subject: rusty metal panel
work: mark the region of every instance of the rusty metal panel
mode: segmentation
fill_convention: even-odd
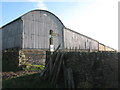
[[[18,19],[16,20],[11,23],[7,25],[2,28],[2,49],[5,50],[3,49],[16,48],[22,48],[22,20],[20,19]]]
[[[83,35],[78,33],[66,28],[64,28],[64,43],[65,49],[76,49],[87,50],[94,51],[98,51],[98,41],[93,40]]]
[[[54,30],[52,31],[58,35],[54,36],[54,41],[53,41],[56,49],[59,44],[61,44],[62,45],[61,50],[63,47],[63,27],[64,27],[62,23],[52,14],[48,12],[44,11],[33,11],[28,13],[22,17],[23,23],[24,37],[23,44],[23,48],[44,48],[48,49],[49,47],[49,31],[52,30]]]

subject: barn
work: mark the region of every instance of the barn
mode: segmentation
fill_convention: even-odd
[[[15,60],[16,62],[14,65],[14,66],[23,64],[27,62],[36,64],[36,62],[39,63],[44,63],[45,61],[46,55],[46,51],[50,50],[53,51],[59,47],[57,46],[60,46],[59,50],[68,50],[66,51],[74,50],[85,51],[89,51],[93,52],[94,51],[105,50],[99,42],[98,41],[79,33],[65,27],[61,20],[54,14],[48,11],[44,10],[32,10],[13,21],[5,25],[0,28],[0,32],[2,37],[2,39],[0,39],[2,43],[2,47],[0,50],[2,50],[3,54],[3,58],[2,60],[3,62],[7,60],[8,61],[4,63],[11,63],[13,59],[14,62]],[[111,51],[115,51],[115,50],[109,47],[110,52]],[[99,45],[100,47],[101,45],[102,49],[100,49]],[[9,58],[12,58],[12,60],[11,59]]]

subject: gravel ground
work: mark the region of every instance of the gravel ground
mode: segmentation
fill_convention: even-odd
[[[4,80],[9,79],[13,77],[16,77],[21,76],[27,74],[32,74],[37,73],[39,72],[31,71],[18,71],[16,72],[0,72],[0,79]]]

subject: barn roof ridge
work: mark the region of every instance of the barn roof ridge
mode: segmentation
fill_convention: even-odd
[[[20,19],[27,14],[34,11],[44,11],[49,13],[56,17],[61,23],[64,27],[65,27],[63,23],[58,17],[59,16],[57,16],[53,13],[47,10],[37,9],[33,9],[35,10],[31,10],[17,18],[2,26],[0,28],[2,28],[12,23],[12,22],[16,22],[15,21]]]

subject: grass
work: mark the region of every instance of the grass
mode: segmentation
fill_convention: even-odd
[[[2,86],[3,90],[5,88],[52,88],[52,85],[48,82],[42,77],[41,78],[40,73],[35,73],[29,74],[27,73],[21,76],[15,76],[8,79],[2,81]],[[44,65],[36,65],[26,64],[26,67],[23,69],[26,71],[42,71],[44,69]]]
[[[19,77],[15,77],[7,80],[5,80],[2,82],[2,86],[3,90],[5,88],[52,88],[52,87],[49,82],[47,82],[44,78],[40,77],[40,73],[36,73],[34,74],[27,74]]]
[[[40,71],[44,69],[44,65],[36,65],[26,64],[26,66],[25,70],[30,71]]]

